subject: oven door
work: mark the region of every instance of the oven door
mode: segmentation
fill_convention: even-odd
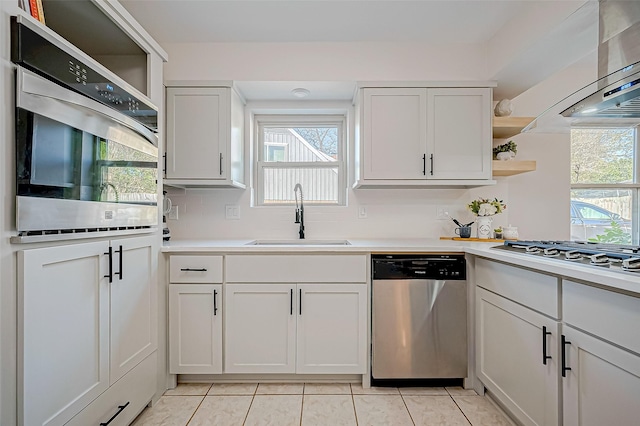
[[[119,230],[158,226],[157,191],[158,157],[157,136],[142,125],[122,114],[89,98],[68,90],[18,66],[16,82],[16,160],[17,228],[18,232]]]

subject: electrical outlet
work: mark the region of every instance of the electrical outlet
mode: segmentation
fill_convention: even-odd
[[[358,211],[358,218],[362,219],[367,218],[367,207],[365,206],[359,206]]]
[[[179,207],[178,205],[173,205],[168,213],[167,218],[170,220],[178,220],[179,218]]]
[[[239,220],[240,218],[240,210],[239,205],[226,205],[225,208],[225,218],[228,220]]]
[[[436,212],[436,219],[439,220],[445,220],[449,219],[448,214],[448,209],[445,207],[437,207]]]

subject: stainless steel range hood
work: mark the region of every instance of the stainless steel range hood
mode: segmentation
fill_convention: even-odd
[[[598,80],[572,94],[544,112],[522,131],[558,131],[567,130],[571,127],[627,127],[640,125],[640,1],[618,0],[600,0],[598,16],[599,33],[598,54]]]

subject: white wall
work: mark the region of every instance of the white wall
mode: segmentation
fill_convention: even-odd
[[[455,227],[451,221],[436,220],[437,207],[446,207],[451,215],[464,222],[475,219],[465,208],[466,203],[479,196],[503,199],[508,205],[506,212],[494,217],[494,226],[511,224],[519,227],[521,237],[534,239],[541,238],[567,239],[569,235],[569,147],[567,134],[527,134],[514,137],[519,146],[518,159],[537,159],[537,171],[512,177],[498,178],[498,185],[471,189],[452,189],[446,190],[424,189],[348,190],[348,205],[344,207],[307,207],[305,211],[307,238],[434,237],[452,234]],[[356,80],[484,80],[486,75],[485,50],[480,46],[459,46],[455,49],[421,44],[359,43],[308,44],[248,43],[215,43],[211,44],[178,44],[165,46],[172,59],[165,66],[165,80],[323,80],[351,81]],[[168,189],[174,205],[179,205],[179,220],[168,222],[173,238],[297,238],[293,207],[251,207],[251,190],[222,189],[190,190]],[[558,93],[568,93],[569,88],[580,84],[587,73],[582,70],[582,77],[577,78],[573,71],[564,71],[524,93],[514,100],[516,116],[535,116],[557,101]],[[240,205],[240,220],[225,220],[225,207],[229,204]],[[367,219],[358,219],[358,206],[366,206]],[[247,183],[251,181],[247,170]]]
[[[510,202],[509,219],[510,223],[519,228],[519,236],[523,239],[570,239],[570,138],[569,129],[565,129],[565,133],[551,132],[521,134],[512,138],[518,145],[518,159],[532,159],[537,161],[537,171],[508,178],[508,197]],[[579,89],[595,80],[598,71],[594,54],[555,74],[550,78],[528,90],[513,100],[514,114],[521,116],[536,116],[557,102],[561,101],[564,96]]]

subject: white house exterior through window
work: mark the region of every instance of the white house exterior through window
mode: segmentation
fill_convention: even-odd
[[[257,163],[256,193],[258,205],[289,205],[295,203],[293,187],[298,183],[302,185],[304,192],[304,202],[308,205],[345,205],[345,181],[344,148],[345,117],[340,115],[256,115]]]

